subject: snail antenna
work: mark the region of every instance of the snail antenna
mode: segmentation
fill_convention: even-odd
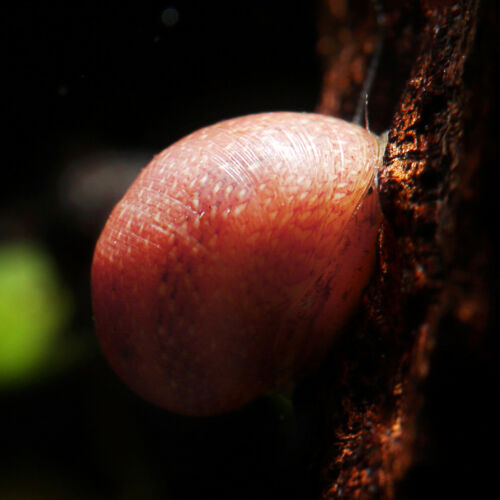
[[[364,115],[365,126],[368,130],[367,110],[368,104],[368,95],[371,90],[376,74],[380,60],[384,43],[385,29],[385,12],[382,0],[372,0],[372,4],[375,11],[378,31],[375,47],[365,77],[356,109],[353,119],[354,124],[362,125],[362,118]]]
[[[364,121],[365,129],[369,131],[370,129],[369,125],[368,106],[368,99],[369,101],[368,93],[365,93],[364,108]]]

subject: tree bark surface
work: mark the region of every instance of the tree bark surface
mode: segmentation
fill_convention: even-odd
[[[323,92],[317,111],[349,119],[360,114],[359,95],[368,90],[367,112],[370,128],[377,133],[389,129],[389,138],[378,186],[385,219],[380,232],[378,270],[364,296],[362,309],[334,349],[310,397],[319,408],[321,453],[317,460],[322,473],[322,499],[363,499],[450,498],[462,492],[478,498],[487,490],[489,465],[484,455],[492,418],[493,370],[492,336],[496,325],[494,315],[497,285],[491,265],[494,250],[488,223],[495,196],[491,181],[493,161],[493,106],[495,99],[491,75],[498,39],[494,32],[496,13],[493,3],[464,0],[386,1],[383,11],[377,2],[355,0],[348,2],[322,2],[318,49],[324,64]],[[375,53],[381,54],[375,70],[372,62]],[[370,90],[364,83],[374,76]]]

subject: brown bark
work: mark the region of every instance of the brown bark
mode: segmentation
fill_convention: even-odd
[[[478,461],[475,454],[483,452],[491,398],[492,351],[489,344],[495,327],[492,312],[496,280],[488,267],[493,250],[486,223],[492,202],[493,189],[488,181],[492,155],[492,114],[494,94],[489,73],[494,61],[495,7],[487,2],[478,9],[478,0],[447,1],[430,0],[399,2],[388,0],[377,25],[372,1],[354,0],[350,2],[322,2],[319,49],[325,65],[324,89],[318,111],[350,119],[370,66],[370,59],[383,32],[383,48],[373,87],[369,94],[369,124],[377,133],[389,127],[389,142],[379,180],[379,190],[385,217],[379,240],[379,267],[365,296],[363,310],[335,349],[314,393],[322,422],[320,439],[324,453],[318,459],[323,476],[322,499],[389,499],[435,497],[450,498],[462,491],[478,496],[488,481],[478,479],[488,468],[487,463]]]

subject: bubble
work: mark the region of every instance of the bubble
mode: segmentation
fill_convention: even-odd
[[[161,19],[163,24],[168,27],[172,27],[176,25],[178,23],[179,19],[179,11],[174,7],[169,7],[165,9],[164,10],[161,15]]]

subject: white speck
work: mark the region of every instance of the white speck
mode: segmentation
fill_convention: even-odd
[[[239,216],[244,209],[246,205],[244,204],[240,204],[242,205],[239,205],[233,209],[233,212],[235,216]]]

